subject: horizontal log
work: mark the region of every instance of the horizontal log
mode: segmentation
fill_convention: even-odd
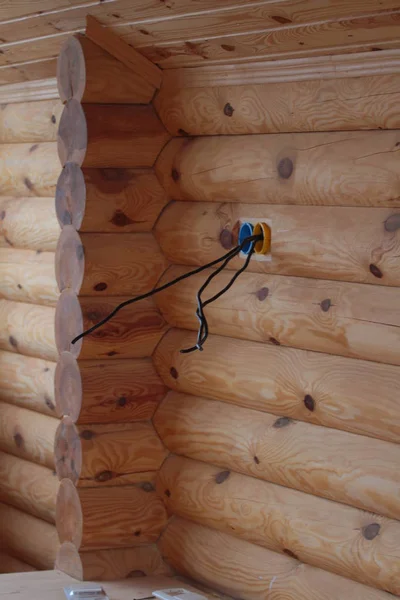
[[[45,521],[5,504],[0,504],[0,526],[2,534],[2,543],[12,555],[34,567],[41,570],[49,570],[53,569],[56,556],[59,545],[57,533],[55,526]]]
[[[350,283],[268,275],[244,273],[231,290],[206,308],[210,332],[235,338],[252,340],[387,363],[400,365],[400,315],[396,288]],[[193,330],[198,328],[195,300],[196,294],[206,277],[212,273],[211,269],[200,276],[194,276],[156,296],[156,302],[167,321],[173,326]],[[220,291],[231,279],[232,273],[226,272],[218,275],[217,281],[210,284],[204,299]],[[169,269],[161,281],[163,283],[188,272],[189,268],[175,267]]]
[[[58,363],[55,376],[55,390],[57,410],[59,414],[71,417],[72,421],[81,424],[130,422],[151,419],[159,403],[165,394],[167,389],[160,379],[156,372],[151,359],[143,359],[100,361],[89,360],[77,362],[70,352],[62,352]]]
[[[248,600],[260,600],[264,598],[285,598],[285,600],[326,600],[342,600],[347,597],[356,600],[390,600],[391,595],[314,567],[303,564],[291,557],[275,553],[250,543],[181,519],[174,519],[168,526],[161,539],[159,546],[163,557],[180,573],[221,592]]]
[[[241,204],[176,202],[169,205],[164,211],[157,224],[156,235],[164,254],[169,261],[174,263],[200,266],[216,259],[228,249],[238,244],[238,235],[241,223],[249,219],[269,222],[271,227],[271,261],[251,260],[247,271],[349,281],[396,286],[400,285],[400,266],[398,258],[400,251],[400,235],[396,234],[400,226],[400,213],[387,208],[367,208],[275,206]],[[237,270],[243,266],[243,257],[237,257],[229,263],[229,268]]]
[[[61,482],[57,498],[56,519],[58,535],[61,543],[70,542],[74,544],[77,549],[88,550],[130,547],[155,542],[158,538],[167,521],[166,510],[161,499],[157,497],[155,491],[147,492],[132,486],[126,486],[102,489],[94,488],[85,488],[78,490],[71,481],[66,479]]]
[[[45,466],[50,469],[54,469],[54,444],[56,432],[59,423],[58,419],[37,413],[1,402],[0,405],[0,450],[7,452],[16,456]]]
[[[400,488],[400,474],[396,465],[400,459],[400,446],[396,444],[323,427],[269,414],[198,397],[170,392],[155,415],[154,424],[162,440],[171,452],[213,464],[281,485],[340,502],[395,519],[400,518],[400,508],[397,500]]]
[[[169,196],[177,200],[272,204],[394,207],[400,205],[398,189],[400,172],[396,156],[398,136],[397,131],[358,131],[354,132],[302,133],[297,135],[286,133],[263,135],[242,135],[189,138],[177,138],[170,141],[162,151],[156,163],[157,174]]]
[[[399,443],[400,439],[400,424],[398,420],[398,402],[392,391],[400,386],[400,370],[396,366],[374,363],[264,344],[232,339],[213,335],[208,340],[206,350],[202,353],[181,354],[179,350],[195,346],[197,335],[183,330],[173,330],[166,334],[158,346],[153,357],[155,366],[165,384],[173,390],[220,400],[286,417]],[[376,390],[379,390],[379,404],[376,400]]]
[[[57,77],[60,96],[63,103],[73,98],[86,103],[137,104],[150,102],[156,88],[146,81],[139,75],[104,50],[98,45],[82,35],[70,36],[61,48],[58,60]]]
[[[17,573],[28,572],[32,572],[36,570],[35,568],[20,560],[12,556],[5,551],[0,550],[0,574]]]
[[[60,164],[58,159],[56,142],[44,142],[35,144],[6,144],[0,145],[0,196],[29,197],[54,197],[57,179],[60,171]]]
[[[0,198],[0,234],[6,238],[8,245],[17,248],[21,248],[39,251],[55,251],[60,233],[60,228],[56,217],[53,198],[13,198]]]
[[[61,295],[57,305],[55,319],[55,335],[58,352],[68,351],[76,358],[86,359],[127,358],[149,358],[168,327],[165,321],[151,299],[145,300],[126,307],[122,310],[106,324],[74,345],[70,343],[75,337],[104,318],[120,303],[127,300],[127,297],[110,297],[106,298],[78,297],[69,290],[65,290]]]
[[[157,471],[168,454],[158,436],[151,423],[75,425],[69,417],[64,417],[57,430],[55,438],[54,451],[56,469],[59,479],[68,478],[77,485],[96,486],[101,487],[103,483],[125,485],[134,482],[136,474],[151,471]]]
[[[56,416],[56,404],[54,396],[54,378],[56,365],[55,363],[10,352],[0,351],[0,370],[1,374],[0,383],[0,400],[24,408],[52,416]]]
[[[58,124],[62,112],[63,106],[59,100],[43,100],[41,101],[11,103],[4,105],[0,113],[0,143],[3,144],[13,143],[46,142],[56,141]]]
[[[163,560],[156,544],[143,545],[138,547],[79,552],[71,542],[66,542],[61,545],[56,558],[56,568],[79,580],[111,581],[133,577],[170,575],[171,571]]]
[[[68,162],[73,162],[85,167],[112,168],[152,167],[159,153],[170,137],[158,118],[156,113],[151,105],[134,105],[90,104],[81,105],[77,100],[73,99],[67,102],[62,113],[58,134],[58,150],[60,161],[63,166]]]
[[[0,501],[13,506],[27,513],[40,518],[54,524],[55,520],[56,497],[59,483],[55,473],[51,470],[41,465],[36,464],[2,452],[0,452]]]
[[[303,562],[396,594],[400,594],[400,551],[395,541],[400,536],[400,523],[310,495],[255,479],[182,457],[171,457],[165,461],[158,476],[157,490],[164,499],[168,512],[278,552],[292,556]]]
[[[46,306],[38,306],[31,304],[16,302],[0,299],[0,320],[3,326],[0,330],[0,349],[18,353],[46,360],[54,361],[57,360],[58,355],[56,347],[54,330],[55,308]]]
[[[45,252],[23,249],[16,249],[10,248],[0,248],[0,297],[9,300],[55,307],[59,296],[59,292],[55,276],[55,252]]]
[[[128,294],[137,295],[151,290],[167,267],[167,263],[152,233],[128,233],[124,234],[106,233],[86,233],[78,234],[72,225],[66,225],[62,231],[60,236],[56,254],[56,278],[60,291],[69,288],[83,296],[98,295],[119,295]]]
[[[398,85],[399,75],[375,75],[368,77],[353,77],[331,80],[320,78],[310,81],[237,85],[211,85],[207,87],[191,88],[175,85],[163,85],[155,100],[155,106],[161,119],[168,130],[174,135],[181,134],[182,130],[191,135],[203,135],[294,132],[309,131],[331,131],[373,129],[395,129],[399,127],[399,116],[397,108],[399,97]],[[380,103],[376,103],[376,89],[380,90]]]
[[[71,224],[78,230],[85,232],[145,232],[151,230],[159,214],[167,202],[167,196],[152,169],[93,169],[87,168],[81,169],[76,163],[67,163],[62,171],[57,184],[56,197],[56,212],[61,227]]]

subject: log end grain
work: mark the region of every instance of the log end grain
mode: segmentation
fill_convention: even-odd
[[[55,315],[55,337],[57,349],[59,353],[66,351],[71,353],[76,359],[79,355],[82,347],[82,339],[73,345],[72,340],[83,331],[83,317],[81,307],[78,299],[76,295],[73,291],[66,289],[61,294],[57,304]]]
[[[83,567],[79,552],[73,543],[69,542],[63,542],[58,550],[55,563],[55,569],[59,570],[78,580],[83,580],[84,574]]]
[[[86,189],[85,180],[80,166],[71,162],[65,164],[57,183],[56,192],[56,214],[60,227],[63,228],[68,225],[72,225],[76,230],[80,229],[85,214],[86,198]]]
[[[65,103],[73,98],[79,101],[82,99],[86,85],[86,70],[84,53],[78,36],[72,36],[67,39],[61,48],[58,59],[57,68],[57,79],[58,89],[61,101]]]
[[[58,133],[58,153],[60,161],[63,167],[68,162],[73,162],[81,166],[85,158],[88,142],[88,136],[86,118],[81,104],[76,99],[71,99],[65,105],[60,121]]]
[[[55,395],[57,410],[58,414],[71,417],[72,421],[75,422],[78,420],[81,410],[82,402],[82,383],[80,371],[77,361],[70,352],[62,352],[58,361],[55,373]]]
[[[56,523],[59,539],[61,544],[68,542],[72,543],[78,549],[82,543],[83,521],[83,517],[79,495],[76,486],[68,479],[63,479],[60,484],[57,496],[56,513]]]
[[[60,480],[64,479],[68,479],[75,484],[78,482],[82,468],[82,448],[81,441],[78,430],[70,417],[66,416],[62,420],[57,429],[55,437],[54,454],[56,468],[56,472]]]
[[[78,294],[80,290],[84,277],[85,263],[84,248],[80,236],[72,225],[66,225],[62,231],[57,245],[55,261],[56,279],[60,292],[67,288],[71,289]]]

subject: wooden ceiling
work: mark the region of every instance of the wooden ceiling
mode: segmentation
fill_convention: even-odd
[[[209,0],[95,0],[83,2],[79,0],[0,0],[0,84],[55,76],[55,61],[61,44],[71,33],[84,31],[86,14],[92,14],[147,57],[164,69],[261,60],[270,60],[396,49],[400,49],[400,0],[265,0],[261,1]]]

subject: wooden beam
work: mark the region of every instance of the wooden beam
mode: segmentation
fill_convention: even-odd
[[[10,248],[0,248],[0,297],[12,301],[31,303],[36,305],[55,306],[59,296],[59,292],[54,274],[55,254],[52,252],[45,252],[21,249]]]
[[[94,360],[78,361],[68,352],[62,352],[59,359],[55,375],[55,391],[57,410],[60,414],[71,417],[72,421],[80,424],[107,423],[118,423],[139,421],[151,419],[159,403],[165,394],[167,389],[157,374],[151,359],[114,360],[110,361],[102,360]],[[0,398],[1,396],[1,381],[0,383]]]
[[[0,144],[17,143],[24,143],[47,142],[56,141],[57,137],[57,130],[63,107],[59,100],[45,100],[41,101],[33,101],[13,103],[2,103],[2,109],[0,112]],[[0,89],[0,99],[2,93]]]
[[[104,49],[128,67],[135,73],[141,76],[142,79],[156,88],[160,87],[162,80],[162,73],[160,69],[150,61],[143,56],[131,46],[122,40],[111,30],[102,26],[96,18],[88,14],[86,18],[86,36]]]
[[[154,94],[155,88],[143,78],[114,57],[99,45],[81,34],[67,38],[59,53],[57,72],[57,78],[60,97],[63,103],[73,98],[86,103],[137,104],[150,102]],[[134,53],[133,47],[128,49]]]
[[[31,572],[36,570],[35,567],[30,566],[25,562],[18,559],[12,556],[5,551],[1,550],[0,553],[0,574],[13,573]]]
[[[55,435],[54,454],[57,473],[60,479],[67,478],[79,486],[102,487],[103,483],[118,485],[124,485],[136,482],[137,473],[157,471],[168,453],[165,449],[151,423],[136,423],[84,425],[74,425],[70,417],[64,417],[59,426]],[[147,488],[141,480],[137,486],[143,489]]]
[[[29,84],[37,80],[50,80],[49,93],[49,97],[60,99],[56,85],[53,87],[54,78],[56,74],[57,64],[56,58],[47,59],[43,60],[23,61],[19,63],[10,65],[6,67],[0,68],[0,86],[7,86],[5,93],[8,100],[8,86],[14,85]],[[23,96],[24,100],[35,99],[41,99],[41,95],[36,96],[36,88],[32,96],[29,92],[27,97]],[[17,97],[20,97],[20,90],[17,90]],[[13,95],[10,100],[14,100]]]
[[[158,538],[167,521],[166,511],[162,501],[154,492],[147,492],[132,486],[122,486],[115,488],[89,488],[77,489],[70,480],[63,480],[60,485],[57,500],[57,507],[56,518],[58,535],[61,543],[70,542],[74,544],[77,549],[88,550],[119,548],[137,546],[155,542]]]
[[[400,385],[400,369],[395,366],[356,360],[241,340],[211,335],[204,353],[181,354],[179,350],[195,346],[196,334],[182,330],[172,330],[163,337],[153,356],[155,367],[166,385],[176,391],[225,401],[237,405],[320,425],[373,437],[396,443],[400,443],[400,424],[397,418],[398,406],[392,391]],[[379,403],[376,402],[376,389],[379,389]]]
[[[0,233],[7,241],[7,245],[16,248],[20,248],[39,251],[55,251],[60,233],[60,227],[57,221],[54,204],[54,198],[29,197],[25,198],[4,197],[0,199]]]
[[[42,306],[0,299],[0,321],[4,324],[0,331],[0,350],[4,350],[51,361],[56,361],[58,357],[54,330],[55,308],[48,306]]]
[[[54,469],[54,447],[55,437],[59,421],[54,418],[1,402],[0,405],[0,450],[7,452],[23,459],[45,466],[50,469]]]
[[[178,202],[169,204],[156,224],[156,236],[166,259],[172,263],[199,266],[213,261],[238,244],[240,225],[248,219],[270,223],[271,232],[271,261],[251,260],[247,271],[324,279],[328,279],[394,286],[400,286],[400,266],[398,258],[400,251],[400,211],[387,208],[363,208],[269,205],[261,204],[241,204],[186,202]],[[228,268],[238,270],[243,266],[243,257],[237,257],[230,262]]]
[[[79,166],[101,168],[112,168],[152,167],[159,153],[170,137],[159,120],[152,105],[122,105],[117,107],[111,104],[80,104],[75,98],[67,102],[62,113],[58,134],[58,152],[62,167],[68,162],[76,162]]]
[[[164,498],[168,512],[195,522],[287,555],[306,563],[397,595],[400,591],[399,567],[400,563],[400,549],[394,549],[393,542],[400,534],[400,523],[310,495],[245,476],[182,457],[171,457],[165,461],[159,473],[157,484],[158,493]],[[385,552],[385,548],[393,548],[393,554]]]
[[[151,230],[159,214],[167,203],[167,196],[152,169],[82,169],[76,164],[68,162],[62,171],[57,184],[56,197],[56,211],[59,223],[61,227],[72,224],[77,231],[88,232],[147,232]]]
[[[152,233],[101,233],[83,233],[79,235],[72,225],[66,225],[62,231],[58,243],[56,255],[56,277],[60,292],[68,288],[83,296],[93,296],[100,295],[115,296],[127,294],[136,295],[147,292],[153,288],[167,267],[167,263]]]
[[[396,465],[400,459],[399,445],[281,417],[203,398],[170,392],[155,415],[154,424],[162,440],[171,452],[214,464],[224,469],[234,470],[267,481],[347,504],[391,518],[399,519],[400,511],[397,500],[400,487],[400,476]],[[379,480],[379,489],[374,483]]]
[[[54,524],[55,520],[56,498],[59,483],[55,472],[48,468],[19,458],[0,451],[0,501],[13,506],[25,512]]]
[[[400,365],[400,314],[398,306],[398,290],[394,287],[389,287],[271,275],[244,273],[236,282],[234,288],[206,308],[210,333],[236,338],[287,346],[391,364]],[[198,331],[198,322],[195,313],[196,308],[195,297],[201,285],[213,271],[209,270],[180,283],[156,296],[156,302],[167,322],[172,326]],[[216,283],[212,281],[207,291],[207,297],[212,297],[231,281],[232,272],[219,273]],[[160,283],[165,283],[188,272],[189,268],[173,267],[167,271]]]
[[[71,542],[66,542],[61,545],[56,558],[56,568],[80,580],[110,581],[120,579],[148,576],[167,576],[171,574],[171,570],[162,559],[161,555],[155,544],[143,545],[137,547],[79,552]]]
[[[55,526],[45,521],[5,504],[0,504],[0,524],[2,535],[2,542],[12,555],[21,560],[38,569],[53,569],[57,551],[59,545],[57,533]]]
[[[162,537],[159,547],[164,558],[182,574],[191,578],[218,591],[248,600],[260,600],[267,597],[276,598],[282,597],[286,600],[325,600],[328,590],[330,600],[342,600],[347,597],[357,600],[390,600],[391,595],[381,590],[376,590],[317,568],[303,564],[291,557],[278,554],[250,543],[181,519],[174,519],[168,526]]]
[[[17,406],[52,416],[57,416],[54,387],[54,379],[56,363],[11,352],[0,351],[0,370],[2,374],[0,381],[0,400],[11,404]]]
[[[97,323],[108,314],[119,304],[127,299],[127,297],[109,297],[105,298],[77,297],[71,290],[65,290],[61,295],[57,305],[55,320],[55,335],[58,352],[69,351],[75,358],[86,359],[103,359],[142,358],[149,357],[168,328],[165,321],[151,299],[126,307],[109,322],[100,329],[72,346],[71,341],[86,329]],[[1,333],[0,335],[0,349],[1,347]]]
[[[34,102],[48,100],[59,100],[59,93],[57,87],[57,81],[55,77],[52,78],[38,79],[31,81],[23,81],[15,83],[11,83],[0,86],[0,104]],[[15,31],[15,26],[12,27]],[[54,104],[58,105],[58,102]]]
[[[156,166],[156,172],[167,194],[175,200],[261,204],[293,205],[370,206],[394,208],[400,206],[398,190],[400,175],[397,157],[399,135],[397,131],[347,132],[255,135],[188,138],[172,139],[160,154]]]
[[[0,145],[0,196],[27,197],[54,197],[57,179],[60,171],[60,164],[57,155],[57,147],[55,142],[45,142],[34,144],[6,144]]]
[[[166,128],[174,135],[181,135],[182,130],[191,135],[205,135],[318,131],[330,131],[372,129],[394,129],[399,127],[399,115],[397,108],[399,97],[399,75],[380,75],[368,77],[348,78],[323,81],[319,78],[313,81],[255,84],[219,86],[195,88],[163,86],[155,101],[155,106]],[[376,102],[376,89],[380,90],[379,103]]]

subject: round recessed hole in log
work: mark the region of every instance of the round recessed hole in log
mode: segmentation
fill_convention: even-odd
[[[78,299],[75,293],[70,290],[64,290],[61,294],[57,304],[55,316],[55,336],[57,349],[60,354],[63,352],[70,352],[76,359],[80,353],[82,345],[82,339],[73,345],[72,340],[83,331],[83,317],[81,307]]]
[[[74,163],[66,163],[59,177],[56,188],[56,215],[61,228],[63,228],[68,225],[72,225],[77,231],[81,227],[85,212],[86,198],[86,188],[84,176],[80,166]]]
[[[72,225],[69,225],[64,227],[59,238],[56,250],[55,263],[56,279],[60,292],[66,289],[71,289],[78,295],[83,281],[85,268],[84,249],[80,236]]]
[[[87,127],[86,118],[81,104],[77,100],[73,99],[67,102],[63,110],[60,121],[58,133],[58,153],[60,161],[63,167],[68,162],[73,162],[81,166],[86,154],[88,137],[87,132]]]
[[[56,431],[54,451],[55,459],[56,472],[60,480],[64,479],[68,479],[74,484],[78,483],[82,467],[82,450],[81,441],[78,430],[70,417],[63,417]],[[63,540],[67,542],[72,540]]]
[[[77,489],[70,480],[66,479],[61,481],[57,495],[56,508],[56,525],[60,543],[70,542],[77,548],[81,547],[82,539],[83,519],[81,505],[79,495]]]
[[[73,355],[69,352],[62,352],[59,359],[55,372],[55,396],[58,413],[64,416],[69,416],[75,424],[78,419],[81,411],[82,401],[82,381],[78,364]]]
[[[83,567],[79,552],[72,542],[63,542],[58,550],[55,562],[55,569],[59,570],[82,582],[84,576]]]
[[[77,37],[69,37],[62,46],[59,54],[57,66],[57,81],[60,98],[63,103],[74,98],[81,102],[86,86],[86,70],[84,53],[81,45]]]

